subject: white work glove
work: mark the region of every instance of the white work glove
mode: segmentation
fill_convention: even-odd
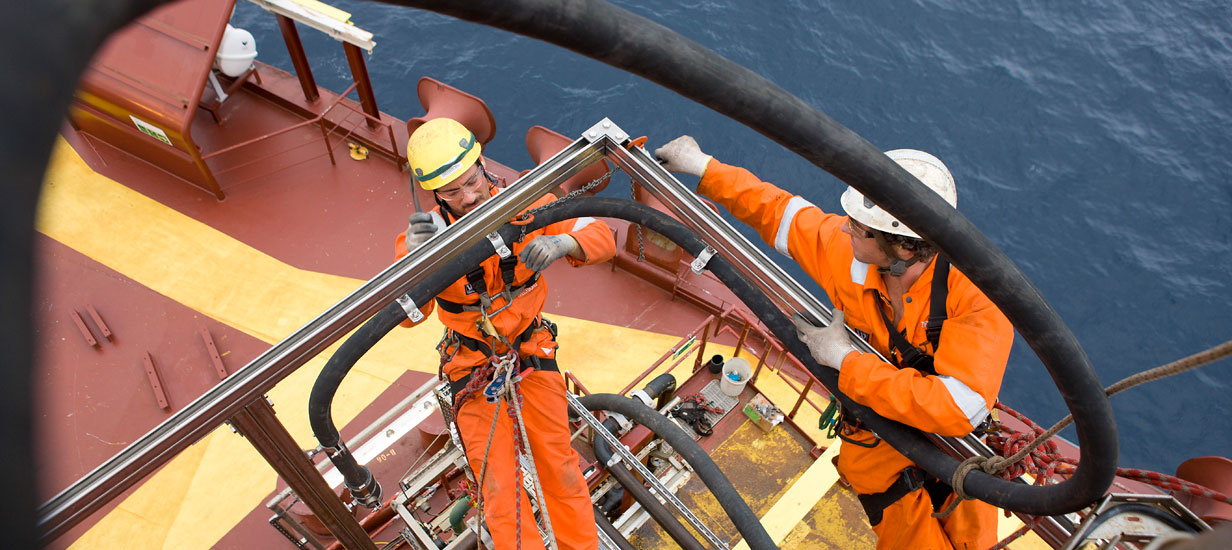
[[[524,265],[529,269],[537,272],[547,268],[553,262],[567,255],[577,249],[579,245],[571,235],[543,235],[536,238],[522,250],[519,256]]]
[[[831,324],[826,327],[816,327],[810,323],[798,314],[794,315],[792,320],[796,327],[798,336],[803,343],[808,347],[813,357],[819,364],[840,370],[843,359],[852,352],[858,351],[851,342],[844,326],[844,315],[842,311],[835,309]]]
[[[436,232],[437,228],[430,214],[426,212],[417,212],[409,216],[409,226],[407,231],[406,246],[408,251],[413,250],[424,243]]]
[[[663,166],[667,171],[694,175],[700,177],[704,174],[708,163],[713,157],[702,152],[697,143],[691,136],[683,135],[655,150],[655,156],[664,161]]]

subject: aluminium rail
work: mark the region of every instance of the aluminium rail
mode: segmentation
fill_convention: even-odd
[[[380,310],[499,227],[548,192],[605,155],[603,145],[577,141],[537,167],[508,188],[389,267],[192,402],[39,507],[37,511],[37,528],[44,543],[56,538],[164,465],[180,452],[263,396],[265,392]],[[329,494],[322,498],[338,498]]]
[[[783,311],[800,313],[815,320],[820,319],[828,326],[832,318],[831,311],[788,274],[666,170],[643,147],[626,147],[629,136],[609,120],[605,119],[582,135],[585,140],[609,140],[620,146],[608,146],[608,159],[627,173],[668,208],[681,222],[695,232],[709,245],[717,250],[747,279]],[[958,438],[925,433],[930,440],[945,452],[961,460],[978,454],[987,457],[996,454],[973,434]],[[1072,530],[1054,517],[1043,518],[1037,527],[1053,540],[1067,540]],[[849,339],[862,352],[876,354],[882,361],[889,362],[883,355],[848,328]],[[1015,481],[1026,483],[1021,477]]]

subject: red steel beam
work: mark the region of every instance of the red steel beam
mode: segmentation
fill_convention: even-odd
[[[152,358],[148,352],[144,352],[143,358],[143,362],[146,374],[152,387],[159,406],[165,411],[170,411],[170,406],[159,376]]]
[[[221,380],[226,379],[228,374],[222,361],[221,356],[207,328],[200,328],[200,333],[211,359],[216,372]]]
[[[83,321],[80,315],[76,311],[72,311],[71,316],[74,322],[84,339],[91,347],[98,347],[98,342],[93,336],[88,328]]]

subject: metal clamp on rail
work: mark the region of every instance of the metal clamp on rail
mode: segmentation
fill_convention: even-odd
[[[694,273],[700,275],[703,271],[709,261],[717,252],[712,246],[706,246],[702,252],[698,254],[691,264],[691,268]]]
[[[406,313],[409,320],[415,323],[421,322],[424,318],[424,315],[407,293],[396,298],[397,302]]]
[[[495,251],[501,259],[507,258],[511,255],[511,251],[504,242],[498,232],[492,232],[485,236],[491,243]]]

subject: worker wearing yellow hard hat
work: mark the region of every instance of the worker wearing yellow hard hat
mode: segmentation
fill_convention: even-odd
[[[570,443],[564,381],[556,362],[556,327],[541,315],[548,287],[540,272],[562,257],[575,267],[607,261],[615,254],[615,241],[606,223],[589,217],[560,221],[529,233],[518,242],[506,243],[513,253],[503,259],[493,255],[419,309],[426,314],[435,308],[446,332],[437,348],[454,396],[454,414],[471,468],[478,478],[483,471],[481,493],[486,524],[498,549],[517,547],[520,526],[522,549],[544,548],[529,505],[519,489],[517,447],[529,448],[534,459],[552,530],[560,549],[596,548],[597,535],[588,488],[579,466],[579,456]],[[400,258],[499,192],[500,179],[485,169],[481,147],[470,130],[454,119],[440,118],[427,121],[413,132],[407,144],[407,158],[415,181],[433,193],[437,207],[411,216],[409,229],[396,237],[395,253]],[[516,384],[528,440],[518,441],[519,431],[502,400],[487,398],[505,391],[496,372],[513,362],[521,378]],[[555,200],[550,194],[532,204],[532,209]]]

